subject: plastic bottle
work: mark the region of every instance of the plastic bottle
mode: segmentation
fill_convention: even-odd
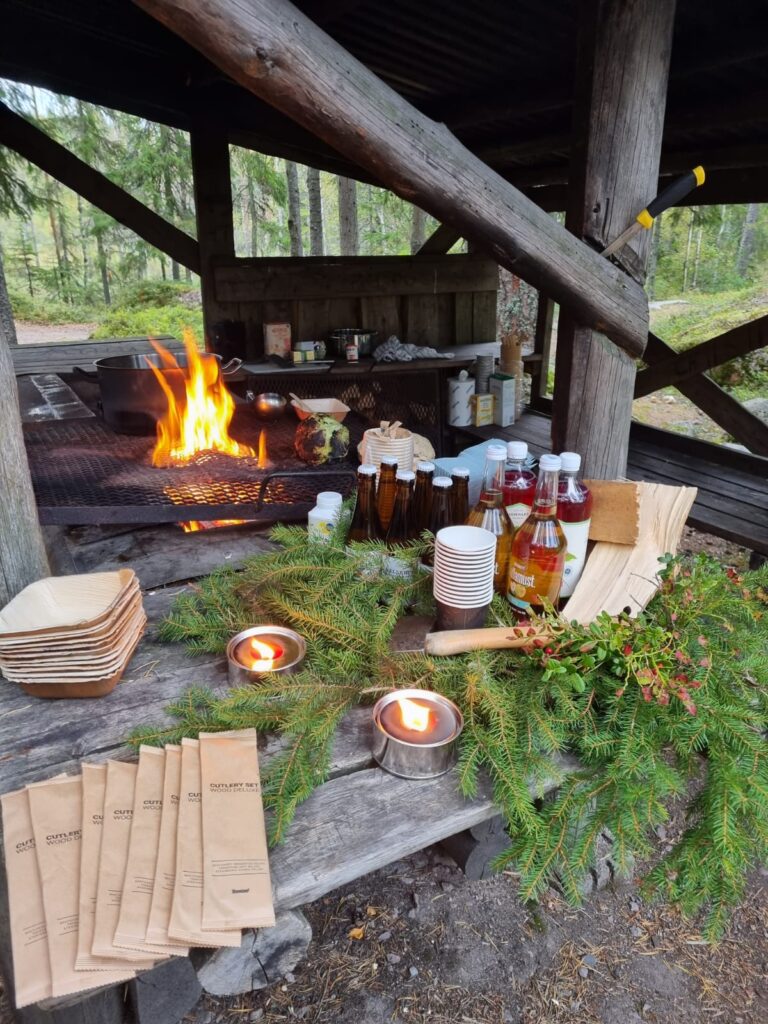
[[[425,461],[417,463],[413,500],[413,514],[417,536],[428,527],[429,523],[433,497],[432,489],[435,466],[434,462]]]
[[[560,598],[570,597],[584,569],[591,518],[592,504],[592,495],[590,491],[579,478],[581,463],[581,455],[573,452],[564,452],[560,454],[561,464],[561,472],[558,485],[557,518],[568,542]]]
[[[461,525],[466,522],[469,512],[469,482],[470,472],[469,468],[462,466],[455,466],[451,473],[451,478],[453,482],[452,497],[453,520],[451,525]]]
[[[376,507],[376,466],[369,464],[363,464],[357,470],[357,499],[347,539],[351,541],[365,541],[381,539],[382,533]]]
[[[453,479],[445,476],[438,476],[433,479],[432,483],[433,491],[431,513],[428,528],[432,535],[436,536],[437,532],[443,528],[454,524],[452,499],[454,487]],[[429,550],[422,558],[422,563],[429,566],[434,564],[433,551]]]
[[[401,470],[396,473],[396,487],[394,504],[390,521],[386,536],[386,542],[388,546],[403,546],[413,539],[416,534],[413,517],[412,497],[415,475],[413,471],[407,470]]]
[[[556,605],[560,594],[566,549],[566,539],[557,517],[557,502],[560,461],[558,456],[548,454],[542,456],[539,463],[539,475],[532,513],[514,535],[511,548],[507,597],[514,611],[522,617],[543,611],[545,603]]]
[[[315,543],[328,543],[337,524],[343,500],[342,495],[337,492],[319,492],[316,497],[316,505],[310,511],[307,518],[308,524],[308,540]]]
[[[479,502],[469,514],[466,524],[484,528],[495,534],[497,538],[496,557],[494,572],[494,588],[501,594],[506,594],[512,529],[503,505],[503,484],[507,453],[505,445],[490,445],[486,451],[486,460]]]
[[[381,467],[377,495],[377,510],[382,530],[386,533],[389,525],[395,498],[395,486],[398,463],[397,458],[392,456],[384,456],[381,460]]]
[[[528,455],[528,445],[523,441],[509,441],[507,445],[507,459],[503,491],[504,505],[513,529],[518,530],[529,516],[533,505],[536,488],[536,475],[524,465]]]

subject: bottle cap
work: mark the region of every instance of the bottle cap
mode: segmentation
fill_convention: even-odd
[[[581,465],[581,458],[580,454],[573,452],[563,452],[560,454],[561,466],[562,470],[566,472],[578,472]]]
[[[511,441],[507,443],[507,457],[513,461],[523,461],[527,458],[528,452],[528,446],[526,442],[518,441]]]
[[[381,457],[381,465],[393,465],[397,466],[398,462],[398,457],[396,456],[386,455]]]
[[[493,444],[486,449],[486,458],[493,461],[506,461],[507,457],[507,449],[505,445]]]
[[[461,478],[470,478],[470,468],[463,466],[455,466],[451,471],[451,476]],[[434,480],[433,483],[434,486]]]
[[[544,472],[553,471],[559,471],[561,467],[561,461],[559,456],[550,453],[542,455],[539,460],[539,469]]]
[[[377,469],[375,465],[371,464],[361,464],[358,468],[358,475],[376,475]]]
[[[343,497],[341,493],[328,491],[318,493],[316,497],[316,501],[319,506],[330,507],[336,507],[342,505]]]
[[[399,470],[396,474],[396,480],[404,480],[409,482],[415,480],[415,473],[410,470]]]
[[[433,488],[447,488],[452,487],[453,481],[448,477],[444,476],[440,476],[433,479]]]
[[[434,472],[435,468],[435,464],[430,461],[421,461],[417,463],[417,470],[424,472]]]

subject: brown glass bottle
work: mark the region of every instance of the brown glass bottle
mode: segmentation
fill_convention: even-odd
[[[350,541],[365,541],[378,540],[382,538],[382,534],[376,506],[376,469],[375,465],[363,464],[358,468],[357,483],[357,499],[347,538]]]
[[[508,590],[507,597],[516,614],[523,617],[542,612],[547,604],[556,606],[561,589],[567,544],[565,536],[557,518],[558,478],[561,462],[558,456],[547,454],[540,457],[538,482],[532,512],[515,534],[510,555]]]
[[[432,462],[424,461],[417,464],[413,497],[413,517],[417,536],[428,528],[433,498],[432,486],[435,466]]]
[[[450,477],[440,476],[433,479],[433,496],[431,514],[428,529],[435,537],[438,531],[453,524],[452,494],[454,485]],[[422,558],[422,564],[430,566],[434,565],[434,553],[431,548]]]
[[[455,466],[451,473],[451,478],[453,483],[452,492],[452,525],[462,525],[466,523],[469,512],[469,482],[470,472],[467,467]]]
[[[389,547],[404,546],[416,536],[413,516],[412,494],[415,476],[414,471],[403,470],[397,472],[395,498],[390,521],[386,536],[386,542]]]
[[[396,477],[398,465],[396,457],[384,456],[381,461],[376,504],[381,527],[385,534],[388,529],[394,504]]]

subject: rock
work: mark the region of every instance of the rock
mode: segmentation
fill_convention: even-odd
[[[597,958],[591,954],[586,954],[582,959],[584,964],[589,967],[593,968],[597,966]]]
[[[295,976],[292,972],[288,971],[284,974],[284,980],[289,983],[295,982]]]
[[[150,970],[141,973],[128,984],[128,991],[136,1024],[175,1024],[193,1008],[203,992],[193,965],[187,957],[176,957]]]
[[[631,900],[629,906],[631,913],[636,913],[640,911],[640,904],[635,900]]]
[[[643,936],[644,931],[641,927],[637,926],[632,926],[630,930],[631,935],[635,938],[639,938]]]
[[[262,1019],[264,1015],[263,1009],[258,1009],[251,1011],[248,1017],[249,1024],[254,1024],[258,1021]]]
[[[583,979],[589,978],[589,970],[585,967],[581,967],[578,971],[579,976]]]
[[[581,1005],[581,1000],[575,1000],[570,1003],[570,1009],[573,1013],[577,1013],[580,1009]]]
[[[743,403],[746,408],[765,423],[768,424],[768,398],[759,397],[747,400]]]
[[[664,825],[660,824],[656,826],[655,831],[658,838],[663,841],[667,838],[667,833],[666,829]]]
[[[402,958],[400,955],[393,953],[388,953],[386,956],[387,962],[392,965],[398,964]]]
[[[245,932],[240,947],[218,949],[198,970],[198,978],[204,990],[214,996],[231,996],[263,988],[285,976],[294,981],[291,971],[304,956],[311,939],[311,927],[302,913],[294,909],[279,915],[273,928],[262,929],[257,932],[250,930]]]
[[[672,395],[667,395],[662,397],[665,404],[677,404],[677,399]]]
[[[391,938],[391,931],[384,931],[379,934],[378,938],[381,943],[385,942]]]
[[[415,978],[418,977],[419,973],[418,969],[414,966],[409,967],[409,974],[411,978]]]

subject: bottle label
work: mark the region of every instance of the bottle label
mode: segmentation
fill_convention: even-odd
[[[509,586],[507,596],[509,603],[518,609],[527,612],[531,610],[531,603],[526,599],[535,584],[535,578],[533,574],[526,574],[518,565],[514,565],[511,570],[509,580]]]
[[[506,512],[515,530],[519,529],[531,513],[531,506],[521,502],[506,506]]]
[[[333,533],[336,523],[335,515],[330,518],[311,517],[308,521],[308,540],[315,543],[327,543],[330,539]]]
[[[580,522],[567,522],[559,521],[565,535],[567,543],[567,549],[560,596],[564,598],[571,596],[582,573],[586,559],[587,547],[591,518]]]

